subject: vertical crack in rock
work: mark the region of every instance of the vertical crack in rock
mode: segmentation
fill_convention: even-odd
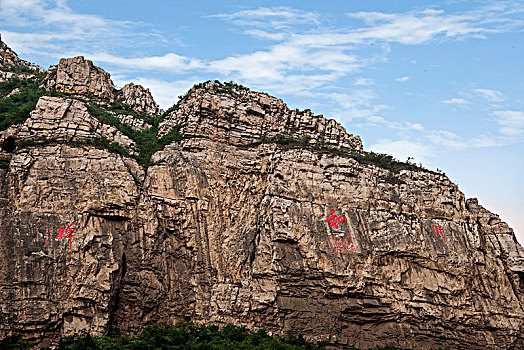
[[[76,97],[42,96],[27,121],[0,134],[0,139],[34,140],[56,138],[55,142],[16,149],[10,156],[9,170],[0,169],[0,338],[37,340],[39,346],[56,345],[56,339],[86,327],[93,335],[104,335],[111,331],[135,334],[148,324],[160,321],[171,323],[184,319],[207,323],[244,325],[250,328],[265,328],[273,334],[295,332],[337,348],[353,345],[363,348],[395,340],[401,348],[433,349],[440,346],[462,349],[524,348],[523,323],[524,249],[517,243],[511,229],[473,199],[466,200],[456,185],[443,175],[418,169],[393,171],[370,164],[360,163],[346,154],[350,151],[363,156],[362,141],[335,121],[306,111],[291,110],[279,99],[238,86],[209,82],[195,86],[160,123],[157,138],[179,128],[184,137],[152,155],[150,166],[145,170],[133,159],[79,142],[101,136],[128,149],[137,150],[135,142],[112,126],[99,122],[76,96],[105,106],[109,103],[123,103],[138,112],[152,116],[161,112],[147,89],[131,84],[117,91],[108,73],[81,57],[65,59],[48,71],[47,88],[70,93]],[[333,253],[327,236],[333,232],[325,218],[332,208],[346,217],[337,232],[351,236],[356,249],[347,253]],[[74,221],[78,227],[71,247],[58,239],[51,248],[43,244],[45,229]],[[432,225],[443,225],[446,242],[431,231]],[[118,119],[142,127],[134,113]]]
[[[111,296],[110,309],[109,317],[108,322],[108,334],[115,330],[114,321],[115,323],[115,314],[117,310],[121,307],[120,302],[120,294],[122,289],[124,285],[124,281],[126,273],[126,253],[125,255],[126,246],[124,246],[124,250],[122,254],[120,265],[119,269],[113,277],[113,292]]]

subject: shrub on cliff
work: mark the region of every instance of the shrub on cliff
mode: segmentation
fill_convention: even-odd
[[[165,117],[166,113],[161,116],[154,118],[150,118],[139,115],[121,103],[115,102],[108,110],[100,105],[92,104],[87,105],[89,113],[105,124],[112,125],[135,142],[138,150],[138,155],[133,157],[143,166],[146,168],[149,166],[152,154],[162,149],[171,142],[180,140],[182,137],[179,132],[181,125],[175,127],[166,134],[160,138],[157,137],[158,127],[161,120]],[[136,130],[127,124],[121,122],[116,115],[120,113],[125,114],[130,114],[143,119],[151,123],[152,127],[141,130]],[[111,115],[110,111],[116,113]]]
[[[253,143],[253,145],[257,145],[261,143],[275,143],[288,148],[298,148],[309,149],[332,154],[343,157],[349,157],[355,159],[360,163],[379,166],[379,167],[390,170],[394,173],[397,173],[401,170],[425,171],[435,173],[433,171],[423,168],[421,164],[417,165],[409,162],[403,162],[399,161],[392,156],[387,154],[378,153],[365,151],[360,153],[343,147],[335,147],[331,146],[323,140],[317,140],[316,143],[310,143],[311,139],[308,135],[301,138],[294,138],[293,136],[286,134],[278,134],[271,137],[262,136],[260,142]]]
[[[306,342],[302,336],[288,335],[281,337],[270,337],[265,330],[261,329],[256,332],[248,332],[245,327],[226,326],[221,329],[217,326],[202,326],[191,323],[181,323],[175,326],[167,325],[163,323],[147,326],[139,335],[132,337],[93,337],[85,331],[61,339],[59,344],[55,349],[60,350],[83,350],[94,349],[98,350],[129,349],[138,350],[171,349],[189,350],[194,349],[212,349],[222,350],[241,349],[245,350],[254,349],[311,350],[324,349],[324,345]]]
[[[21,123],[27,119],[30,113],[36,106],[38,99],[45,93],[38,88],[39,83],[39,79],[32,79],[22,80],[17,78],[13,78],[5,82],[0,82],[0,97],[8,95],[12,91],[17,88],[21,91],[20,92],[11,96],[0,99],[0,130],[6,130],[11,125]]]

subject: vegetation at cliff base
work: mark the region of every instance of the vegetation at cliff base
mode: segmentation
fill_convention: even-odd
[[[324,344],[315,344],[305,341],[303,337],[290,334],[281,337],[269,336],[264,329],[252,332],[247,331],[245,327],[237,327],[230,325],[220,328],[214,325],[209,326],[199,325],[190,322],[182,323],[173,326],[162,323],[148,326],[137,336],[129,337],[125,336],[119,337],[93,337],[84,331],[71,336],[62,338],[55,350],[96,350],[119,350],[123,349],[144,350],[162,349],[179,350],[205,349],[214,350],[231,350],[238,349],[247,350],[251,349],[284,350],[311,350],[324,349]]]
[[[228,325],[221,328],[215,325],[198,325],[192,322],[182,322],[174,326],[163,323],[159,323],[147,326],[141,333],[135,336],[118,336],[114,334],[104,337],[96,337],[84,330],[76,332],[72,335],[61,338],[54,350],[155,350],[159,349],[174,350],[247,350],[253,349],[268,350],[320,350],[325,349],[327,344],[320,342],[315,344],[305,341],[302,335],[287,334],[283,336],[270,336],[264,328],[254,332],[249,331],[244,327],[239,327]],[[0,349],[24,349],[35,348],[35,343],[25,341],[13,344],[4,339],[0,344]],[[394,344],[369,346],[366,350],[399,350],[398,346]],[[362,350],[359,348],[351,346],[340,348],[346,350]],[[449,347],[438,347],[437,350],[449,350]],[[41,350],[50,350],[51,348],[40,347]]]

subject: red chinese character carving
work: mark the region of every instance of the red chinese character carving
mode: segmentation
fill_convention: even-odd
[[[338,217],[334,214],[336,210],[332,209],[328,216],[328,217],[326,220],[326,222],[331,222],[330,225],[331,227],[335,227],[335,229],[338,229],[338,223],[344,223],[346,220],[345,216],[342,216]]]
[[[45,243],[44,247],[49,245],[48,237],[50,236],[51,230],[50,228],[47,228],[45,229],[47,233],[45,235]],[[53,239],[51,239],[51,243],[50,245],[51,247],[53,246],[52,242],[53,244]]]
[[[74,237],[73,232],[77,229],[75,228],[70,228],[75,224],[73,223],[64,228],[64,224],[60,224],[60,229],[57,230],[58,234],[56,235],[55,239],[61,239],[68,238],[70,243],[70,252],[72,248],[72,237]],[[63,235],[65,232],[66,236],[64,238]]]
[[[333,242],[333,238],[332,236],[328,236],[329,240],[330,246],[332,249],[333,253],[335,253],[335,247]]]
[[[334,253],[336,252],[341,253],[349,253],[349,247],[353,251],[355,251],[354,245],[351,238],[351,236],[348,232],[347,236],[328,236],[330,241],[330,245]],[[346,217],[342,215],[340,216],[335,215],[335,211],[333,208],[328,215],[326,222],[329,222],[331,227],[337,229],[339,228],[338,224],[345,223],[346,221]],[[336,251],[334,250],[336,246]]]
[[[444,229],[439,225],[441,224],[437,224],[435,229],[435,225],[433,225],[431,230],[434,232],[437,237],[438,237],[440,234],[446,243],[446,240],[444,236]]]

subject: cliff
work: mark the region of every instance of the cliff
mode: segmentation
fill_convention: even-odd
[[[193,87],[175,107],[162,114],[147,89],[133,85],[121,90],[115,89],[108,73],[83,58],[63,59],[46,73],[36,106],[22,122],[8,126],[0,135],[7,166],[0,173],[0,340],[35,340],[41,346],[53,345],[59,337],[84,328],[99,336],[111,331],[135,333],[147,324],[160,321],[171,323],[186,319],[207,323],[245,325],[251,328],[265,328],[273,333],[300,332],[310,340],[322,340],[335,347],[354,345],[360,347],[393,342],[406,349],[434,349],[441,345],[459,349],[518,349],[524,347],[524,252],[507,224],[465,195],[444,175],[403,164],[393,170],[368,160],[359,137],[347,133],[338,122],[304,111],[290,110],[281,100],[236,85],[208,82]],[[73,224],[76,229],[71,240],[46,240],[46,229]],[[334,247],[334,236],[344,237],[352,249]],[[333,209],[339,218],[337,228],[326,221]],[[444,232],[431,231],[440,226]]]
[[[27,61],[20,59],[16,53],[5,44],[2,40],[0,34],[0,82],[4,82],[12,78],[19,77],[17,78],[27,79],[35,76],[35,74],[40,73],[44,71],[42,68]]]

